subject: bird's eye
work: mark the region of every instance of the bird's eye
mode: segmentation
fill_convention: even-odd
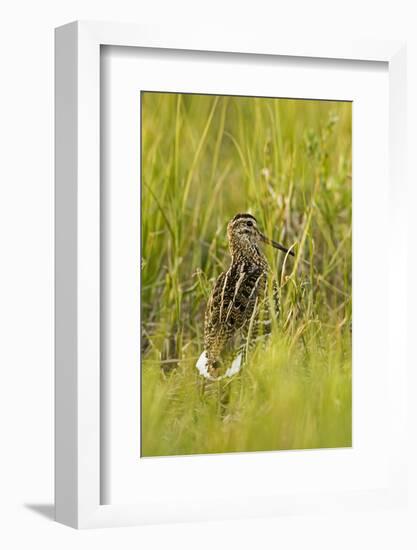
[[[247,221],[246,224],[247,226],[252,227],[253,226],[253,222],[251,221]]]

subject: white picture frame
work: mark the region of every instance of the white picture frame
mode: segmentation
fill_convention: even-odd
[[[294,57],[387,62],[389,72],[389,123],[390,197],[392,201],[392,237],[396,244],[396,276],[405,281],[405,202],[403,192],[405,185],[405,45],[400,42],[372,41],[331,43],[296,40],[290,44],[272,36],[219,29],[215,34],[212,29],[194,28],[181,33],[169,28],[107,23],[75,22],[56,29],[56,222],[55,226],[56,266],[56,471],[56,520],[76,528],[128,525],[153,522],[226,517],[257,516],[310,511],[318,509],[399,505],[404,500],[406,487],[404,443],[406,368],[404,333],[406,313],[405,290],[388,302],[389,315],[398,319],[399,326],[395,334],[397,350],[395,372],[389,372],[390,390],[389,404],[396,435],[389,453],[390,474],[386,487],[349,493],[289,493],[282,499],[259,498],[248,506],[232,508],[229,513],[215,512],[216,506],[187,515],[171,501],[163,510],[149,498],[149,507],[130,504],[101,504],[100,446],[101,416],[100,389],[100,46],[105,45]]]

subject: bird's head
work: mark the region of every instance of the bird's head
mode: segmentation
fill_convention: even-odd
[[[227,233],[232,254],[238,253],[239,251],[257,254],[261,255],[260,246],[264,243],[269,244],[278,249],[293,256],[294,256],[294,252],[286,248],[280,244],[265,236],[258,227],[257,221],[255,217],[248,213],[240,213],[235,215],[233,219],[229,223],[227,229]]]

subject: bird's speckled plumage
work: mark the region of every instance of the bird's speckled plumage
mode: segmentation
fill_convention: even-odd
[[[292,253],[277,243],[268,239],[259,231],[256,220],[251,214],[238,214],[229,222],[227,230],[230,251],[232,260],[229,269],[221,274],[216,281],[207,304],[205,317],[204,344],[205,349],[197,364],[200,373],[208,377],[217,378],[223,365],[234,364],[236,368],[232,369],[231,373],[238,371],[249,346],[258,339],[265,337],[271,331],[272,317],[278,315],[279,309],[277,284],[271,276],[268,262],[262,251],[262,244],[266,242],[286,252]],[[239,356],[238,363],[232,360]]]

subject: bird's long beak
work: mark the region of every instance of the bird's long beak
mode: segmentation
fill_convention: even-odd
[[[294,251],[286,248],[284,246],[277,242],[273,240],[268,238],[264,235],[260,233],[261,240],[266,243],[271,245],[275,248],[291,255],[291,256],[295,256]]]

